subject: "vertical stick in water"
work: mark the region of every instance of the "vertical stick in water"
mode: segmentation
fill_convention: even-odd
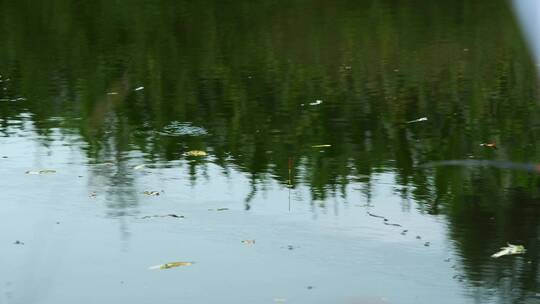
[[[289,190],[288,197],[288,205],[289,213],[291,210],[291,199],[290,199],[292,184],[292,159],[293,158],[289,157],[288,162],[288,186]]]
[[[293,158],[289,157],[288,162],[288,184],[290,188],[292,184],[291,178],[292,172],[292,159]]]

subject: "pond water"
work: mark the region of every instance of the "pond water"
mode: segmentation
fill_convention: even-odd
[[[540,162],[540,104],[536,64],[522,30],[509,2],[500,0],[414,1],[367,0],[361,1],[77,1],[14,1],[0,4],[0,303],[509,303],[540,303],[540,179],[533,164]],[[526,254],[491,258],[506,243],[526,246]],[[195,263],[187,266],[151,271],[150,266],[179,261]],[[451,166],[440,165],[446,160],[460,160]]]

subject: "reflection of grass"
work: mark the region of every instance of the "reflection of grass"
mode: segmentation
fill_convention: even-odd
[[[143,13],[143,6],[122,7],[98,1],[79,7],[76,19],[70,6],[55,7],[58,12],[55,18],[11,3],[0,13],[11,34],[3,37],[0,61],[0,70],[11,73],[13,92],[29,98],[26,104],[35,115],[37,128],[45,133],[50,126],[43,118],[62,113],[66,116],[83,117],[83,123],[72,122],[63,129],[78,130],[88,140],[88,157],[104,159],[119,151],[136,147],[151,159],[182,159],[182,153],[198,147],[210,147],[217,163],[224,166],[232,164],[260,179],[270,175],[289,185],[295,180],[312,185],[315,198],[324,198],[328,189],[343,187],[351,176],[371,173],[384,167],[398,168],[400,184],[414,183],[421,189],[430,185],[424,172],[415,170],[415,164],[431,160],[462,158],[475,151],[471,148],[495,134],[503,145],[500,150],[514,160],[526,161],[536,159],[536,148],[514,149],[504,142],[517,141],[513,146],[533,145],[537,135],[535,105],[528,102],[534,97],[533,72],[511,16],[502,1],[479,1],[467,4],[467,14],[461,9],[465,2],[429,3],[421,7],[413,3],[396,5],[389,1],[371,1],[355,4],[313,2],[308,6],[294,1],[283,7],[270,7],[262,2],[247,6],[240,3],[222,4],[216,1],[168,4],[171,14],[165,13],[160,5],[152,6],[153,14]],[[291,172],[287,159],[291,156],[304,160],[305,173]],[[153,131],[172,125],[181,132],[170,138]],[[37,38],[48,41],[37,54],[27,52]],[[429,121],[398,128],[395,124],[419,118],[429,116]],[[305,143],[332,145],[326,152],[315,151]],[[195,125],[212,136],[203,137],[193,134]],[[490,19],[473,13],[490,7]],[[103,19],[90,13],[98,10],[111,19]],[[140,84],[146,89],[135,94],[131,90]],[[317,100],[325,101],[315,106],[305,106]],[[192,122],[188,125],[174,125],[175,122]]]

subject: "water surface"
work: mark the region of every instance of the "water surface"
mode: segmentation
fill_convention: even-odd
[[[0,303],[397,303],[540,303],[538,233],[540,194],[538,173],[497,166],[422,166],[430,162],[456,159],[535,164],[539,162],[540,117],[536,68],[509,3],[505,1],[445,1],[418,3],[399,1],[159,1],[83,2],[62,0],[0,3],[0,190]],[[527,254],[496,259],[489,256],[507,243],[523,244]],[[192,266],[156,271],[147,267],[174,261],[194,261]],[[187,156],[193,150],[205,151],[207,156]],[[49,174],[25,174],[46,169],[57,171]],[[157,191],[160,196],[147,196],[143,191]],[[153,216],[175,214],[185,218]]]

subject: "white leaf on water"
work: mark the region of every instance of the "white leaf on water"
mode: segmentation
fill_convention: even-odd
[[[406,123],[413,123],[427,121],[428,119],[427,117],[423,117],[421,118],[409,121]]]
[[[523,254],[527,251],[523,245],[513,245],[508,243],[506,247],[501,247],[501,250],[490,256],[493,258],[498,258],[502,256],[509,255]]]

